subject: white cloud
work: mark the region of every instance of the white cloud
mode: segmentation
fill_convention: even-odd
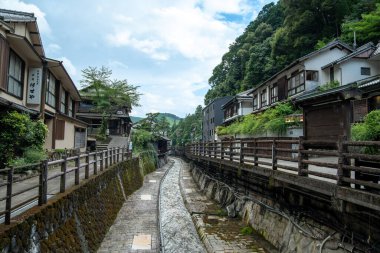
[[[60,51],[61,49],[60,45],[53,43],[49,44],[46,48],[46,51],[47,55],[54,53],[56,53]]]
[[[63,56],[63,57],[58,58],[58,60],[62,61],[65,68],[68,72],[71,77],[76,76],[77,72],[77,70],[70,60],[67,58]]]
[[[36,5],[32,4],[28,4],[23,2],[19,0],[0,0],[0,4],[1,8],[5,9],[21,11],[30,13],[34,13],[37,18],[37,21],[40,32],[43,33],[50,34],[51,32],[50,27],[46,19],[45,18],[45,13],[40,10]]]
[[[106,39],[110,45],[118,47],[127,46],[134,48],[148,55],[154,59],[164,60],[168,60],[171,55],[178,53],[187,58],[202,60],[218,57],[227,50],[229,43],[241,32],[245,25],[221,20],[217,13],[245,13],[247,9],[244,1],[238,0],[232,0],[221,4],[220,1],[210,0],[204,1],[202,9],[197,5],[197,1],[185,1],[181,0],[169,5],[165,4],[148,6],[145,9],[137,8],[141,11],[125,12],[114,15],[113,21],[114,25],[113,32],[106,35]],[[140,3],[133,3],[135,8]]]

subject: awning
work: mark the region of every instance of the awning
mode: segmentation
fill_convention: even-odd
[[[25,37],[13,34],[7,34],[7,41],[8,39],[10,45],[15,51],[19,53],[21,57],[25,58],[29,61],[31,66],[35,67],[39,67],[42,66],[42,60],[38,53],[34,48],[33,46]]]

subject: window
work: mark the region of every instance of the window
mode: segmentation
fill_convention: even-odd
[[[306,80],[309,81],[318,81],[318,71],[308,70],[306,72]]]
[[[263,107],[267,105],[267,89],[263,89],[265,90],[262,90],[261,95],[261,107]]]
[[[22,98],[23,92],[23,81],[24,63],[21,58],[12,51],[10,51],[9,65],[8,72],[8,84],[7,91],[17,97]]]
[[[366,67],[361,67],[361,75],[363,75],[370,76],[371,74],[370,68]]]
[[[258,108],[258,97],[256,93],[253,98],[253,110],[257,110]]]
[[[335,78],[334,77],[334,67],[330,67],[329,72],[330,70],[330,82],[333,82]]]
[[[276,84],[272,86],[271,89],[271,103],[274,103],[278,101],[278,89],[277,84]]]
[[[293,74],[291,78],[288,81],[288,95],[290,96],[301,92],[305,90],[305,78],[303,70],[302,72],[295,74]]]
[[[55,107],[55,90],[56,80],[54,76],[49,72],[47,74],[47,81],[46,98],[46,103],[51,106],[54,107]]]
[[[68,116],[73,117],[73,101],[71,97],[69,95],[68,100]]]
[[[61,113],[67,114],[66,113],[66,91],[63,89],[61,89],[61,94],[60,105],[60,109]]]

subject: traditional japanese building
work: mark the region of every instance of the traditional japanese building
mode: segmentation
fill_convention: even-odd
[[[27,113],[33,118],[38,118],[43,119],[49,130],[45,145],[46,149],[71,149],[78,148],[84,150],[86,147],[86,123],[77,119],[76,114],[77,104],[81,99],[79,93],[61,61],[50,59],[45,56],[40,34],[38,28],[36,17],[30,13],[0,9],[0,107],[3,112],[14,110]]]

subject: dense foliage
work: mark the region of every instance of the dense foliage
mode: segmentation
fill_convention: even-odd
[[[278,134],[280,134],[284,132],[289,125],[299,124],[299,122],[285,123],[285,117],[289,115],[297,113],[297,112],[292,104],[288,102],[284,103],[280,103],[274,107],[268,109],[261,113],[257,114],[249,114],[245,116],[239,121],[237,121],[226,127],[220,126],[217,129],[217,135],[224,135],[247,134],[252,135],[263,134],[267,132]]]
[[[200,140],[202,136],[202,106],[199,105],[196,109],[195,113],[187,115],[184,119],[181,120],[177,123],[172,126],[170,132],[169,137],[172,141],[172,146],[182,146],[193,141]]]
[[[362,123],[357,123],[352,126],[351,133],[351,139],[355,141],[379,141],[380,139],[380,110],[375,110],[367,114]],[[379,151],[378,148],[372,147],[367,147],[365,150],[366,153],[374,154],[378,154]]]
[[[37,162],[45,158],[45,154],[43,148],[47,131],[48,131],[46,125],[40,120],[35,121],[30,119],[29,115],[16,112],[11,112],[0,115],[0,122],[1,131],[0,136],[0,168],[9,165],[13,165],[17,166]]]
[[[377,42],[380,36],[380,7],[379,0],[279,0],[276,4],[271,3],[263,7],[256,19],[250,23],[243,34],[236,39],[222,59],[221,63],[215,67],[209,81],[211,88],[207,93],[205,99],[205,105],[215,98],[235,94],[259,84],[267,79],[294,60],[324,45],[335,38],[340,38],[351,45],[353,41],[353,31],[356,30],[358,43],[362,44],[369,41]]]

